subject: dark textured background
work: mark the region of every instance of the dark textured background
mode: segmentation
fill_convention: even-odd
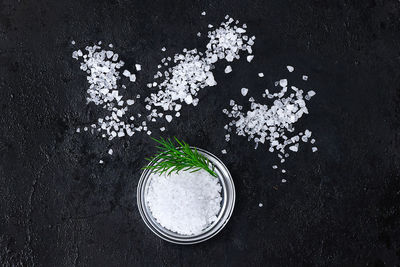
[[[211,266],[351,266],[391,266],[400,264],[400,134],[399,104],[400,99],[400,2],[376,0],[358,1],[300,1],[296,0],[246,1],[90,1],[0,0],[0,261],[2,265],[41,266]],[[94,121],[102,112],[99,107],[85,104],[86,80],[76,61],[70,57],[73,49],[101,40],[115,45],[115,50],[131,68],[136,62],[144,64],[137,83],[129,86],[127,95],[147,92],[145,85],[151,78],[162,55],[160,48],[166,45],[169,56],[186,48],[203,48],[207,39],[195,37],[198,31],[206,33],[208,24],[219,25],[226,13],[249,25],[249,32],[257,36],[254,48],[255,60],[250,64],[243,60],[232,63],[233,72],[226,76],[223,72],[226,63],[218,62],[215,73],[218,86],[202,90],[199,107],[184,107],[181,117],[167,126],[166,136],[176,135],[221,157],[233,175],[237,190],[237,202],[233,216],[224,230],[214,238],[202,244],[191,246],[180,246],[164,242],[149,231],[141,220],[136,205],[136,188],[144,158],[154,152],[148,136],[140,135],[109,142],[88,133],[74,134],[75,127]],[[219,153],[224,146],[224,124],[228,121],[221,110],[229,105],[230,98],[245,104],[240,94],[240,87],[247,87],[259,102],[263,88],[272,87],[274,80],[286,77],[303,89],[313,89],[318,93],[309,104],[310,115],[297,124],[297,130],[311,129],[316,138],[319,151],[311,154],[311,145],[304,145],[288,162],[286,176],[273,170],[274,156],[261,147],[257,150],[245,138],[233,137],[226,156]],[[296,72],[290,74],[285,70],[288,64],[296,66]],[[106,152],[110,146],[116,151],[111,158]],[[301,74],[309,74],[309,82],[301,81]],[[265,79],[256,78],[259,71],[265,72]],[[77,42],[75,48],[70,44],[71,39]],[[280,182],[283,177],[289,181],[285,184]],[[204,9],[208,16],[199,16]],[[263,208],[258,207],[259,202],[265,203]],[[97,164],[102,157],[104,165]]]

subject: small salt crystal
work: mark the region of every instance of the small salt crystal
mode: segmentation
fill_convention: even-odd
[[[254,56],[253,55],[249,55],[248,57],[247,55],[247,61],[250,62],[253,60]]]
[[[244,96],[246,96],[248,92],[248,89],[246,88],[242,88],[241,90],[241,94]]]
[[[282,79],[279,81],[279,85],[282,87],[286,87],[287,85],[287,79]]]
[[[263,207],[263,203],[259,203],[258,205],[260,208]]]
[[[108,154],[112,155],[113,153],[113,149],[109,149]]]
[[[122,74],[126,77],[130,77],[131,73],[127,70],[124,70]]]
[[[286,179],[282,179],[281,181],[282,183],[286,183],[288,181]]]
[[[232,72],[232,69],[230,65],[226,66],[226,67],[224,71],[225,73],[229,73]]]
[[[221,150],[222,155],[223,154],[227,154],[227,152],[224,148],[223,150]]]
[[[165,127],[161,127],[160,130],[161,132],[165,131]]]
[[[126,101],[127,105],[132,105],[136,102],[133,100],[129,99]]]
[[[282,173],[286,173],[286,170],[284,169],[281,170]]]
[[[273,165],[272,167],[273,169],[277,169],[277,165]]]
[[[288,64],[287,68],[289,72],[293,72],[294,71],[294,67],[289,65]]]
[[[302,78],[305,82],[306,81],[308,80],[308,76],[307,75],[303,75]]]
[[[139,64],[135,64],[135,67],[137,71],[140,71],[141,69],[141,65]]]
[[[76,42],[73,40],[71,42],[72,45],[75,45]]]
[[[199,31],[197,34],[198,37],[201,37],[201,33]]]
[[[78,134],[80,132],[80,128],[77,128],[76,131]]]
[[[206,14],[206,12],[204,11],[200,14],[203,16],[207,15]]]
[[[99,163],[102,164],[105,162],[103,160],[99,160]]]
[[[165,118],[168,122],[171,122],[172,120],[172,116],[170,115],[166,115]]]
[[[317,147],[312,147],[312,152],[315,152],[319,149]]]
[[[264,74],[262,73],[258,73],[259,78],[260,77],[264,77]]]

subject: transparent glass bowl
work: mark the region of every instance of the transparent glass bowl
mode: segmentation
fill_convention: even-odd
[[[147,191],[151,181],[151,170],[144,170],[139,181],[137,189],[137,205],[142,218],[149,229],[159,237],[169,242],[185,245],[199,243],[207,240],[214,236],[221,231],[231,217],[234,207],[236,194],[233,180],[226,166],[214,155],[209,152],[202,149],[196,148],[199,152],[207,157],[214,166],[221,186],[222,187],[221,194],[222,199],[221,204],[221,209],[217,217],[217,220],[212,223],[199,234],[195,235],[184,235],[173,232],[161,226],[152,215],[151,211],[148,206],[146,199]],[[154,161],[149,163],[149,165],[154,164]]]

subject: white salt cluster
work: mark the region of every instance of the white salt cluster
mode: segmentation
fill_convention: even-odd
[[[209,41],[204,52],[200,52],[196,49],[188,50],[184,48],[183,53],[174,55],[174,57],[163,58],[158,68],[160,69],[154,77],[156,79],[163,79],[159,82],[148,83],[149,88],[158,88],[158,93],[153,93],[145,100],[148,104],[146,107],[150,112],[148,119],[155,122],[157,117],[162,117],[164,112],[174,113],[180,115],[179,111],[183,104],[196,106],[200,100],[197,97],[198,91],[203,88],[209,86],[214,86],[217,84],[212,71],[216,62],[223,59],[229,62],[240,58],[239,53],[244,50],[251,55],[255,37],[246,36],[246,24],[239,26],[239,22],[226,15],[226,21],[221,23],[220,27],[208,32]],[[174,62],[174,66],[162,71],[160,68],[168,66]],[[231,72],[232,68],[228,65],[225,69],[225,73]],[[169,123],[173,117],[165,117]],[[162,112],[158,112],[157,108],[162,108]]]
[[[147,130],[146,121],[136,126],[131,122],[136,118],[132,116],[128,120],[124,118],[129,106],[134,104],[135,100],[130,99],[124,100],[121,91],[127,88],[123,85],[119,87],[118,82],[121,78],[120,71],[124,64],[123,60],[119,60],[119,55],[110,50],[101,49],[101,41],[97,45],[87,46],[84,51],[78,50],[72,53],[73,58],[81,61],[80,69],[87,73],[87,80],[89,84],[89,88],[87,91],[87,103],[91,102],[107,110],[109,114],[103,118],[98,118],[97,123],[91,125],[92,133],[96,128],[98,132],[103,132],[102,137],[107,138],[111,140],[116,137],[122,137],[126,135],[131,136],[137,131]],[[130,71],[125,69],[121,74],[128,78],[130,82],[136,82],[136,75]],[[138,63],[135,70],[140,71],[141,67]],[[80,132],[80,127],[75,131]],[[114,47],[110,43],[109,48]],[[83,129],[87,132],[87,126]],[[137,117],[141,117],[139,113]]]
[[[314,90],[309,91],[304,95],[304,91],[294,86],[289,87],[291,91],[288,96],[284,97],[288,89],[288,83],[287,79],[282,79],[275,84],[281,88],[280,92],[276,93],[270,94],[268,90],[265,90],[264,98],[274,99],[271,106],[255,102],[254,98],[250,97],[250,110],[243,112],[243,106],[236,104],[234,100],[230,100],[231,112],[224,108],[223,112],[233,120],[224,127],[229,133],[224,137],[226,141],[230,141],[230,133],[233,127],[235,133],[240,136],[247,136],[249,141],[254,140],[256,149],[259,144],[268,144],[269,152],[277,152],[281,164],[285,162],[285,158],[289,157],[288,151],[297,152],[299,148],[300,142],[306,142],[315,143],[315,139],[312,138],[312,132],[308,130],[294,134],[295,130],[294,124],[305,114],[309,114],[306,104],[315,94]],[[314,146],[311,150],[314,152],[318,150]],[[276,164],[271,167],[277,169]],[[282,173],[287,172],[283,168]]]
[[[174,232],[185,235],[195,235],[200,233],[217,219],[218,214],[221,208],[221,190],[222,188],[217,179],[204,170],[201,170],[196,172],[182,171],[178,173],[173,173],[169,176],[165,174],[161,175],[153,173],[150,178],[151,182],[146,197],[146,201],[151,211],[152,215],[161,226]]]

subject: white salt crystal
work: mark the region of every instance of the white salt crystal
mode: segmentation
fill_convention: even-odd
[[[99,163],[102,164],[105,162],[103,160],[99,160]]]
[[[137,71],[140,71],[141,69],[141,65],[139,64],[135,64],[135,67]]]
[[[223,154],[227,154],[227,152],[224,148],[223,150],[221,150],[222,155]]]
[[[167,50],[165,49],[167,48],[163,47],[162,46],[161,51],[165,52]]]
[[[203,16],[207,15],[206,14],[206,12],[204,11],[200,14]]]
[[[71,42],[72,45],[75,45],[76,42],[73,40]]]
[[[172,116],[170,115],[166,115],[165,118],[168,122],[171,122],[172,120]]]
[[[113,150],[111,149],[109,149],[108,154],[112,155],[113,154]]]
[[[315,152],[319,149],[317,147],[312,147],[312,152]]]
[[[286,173],[286,170],[284,169],[281,170],[282,173]]]
[[[258,205],[260,208],[263,207],[263,203],[259,203]]]
[[[289,72],[293,72],[294,71],[294,67],[289,65],[288,64],[287,68]]]
[[[122,74],[126,77],[130,77],[131,74],[130,71],[126,70],[124,70]]]
[[[242,88],[241,90],[241,94],[244,96],[246,96],[248,92],[248,89],[246,88]]]
[[[282,183],[286,183],[288,181],[286,179],[282,179],[281,181]]]
[[[308,76],[307,75],[303,75],[302,78],[305,82],[306,81],[308,80]]]
[[[187,104],[191,104],[193,101],[192,95],[187,95],[185,99],[185,101]]]
[[[133,100],[129,99],[126,101],[127,105],[132,105],[136,102]]]
[[[286,87],[287,85],[287,79],[282,79],[279,81],[279,85],[282,87]]]
[[[232,70],[231,66],[229,65],[227,66],[226,67],[224,71],[226,73],[230,73]]]
[[[80,132],[80,128],[77,128],[76,131],[78,134]]]
[[[259,78],[260,77],[264,77],[264,74],[262,73],[258,73]]]
[[[165,131],[165,127],[161,127],[160,130],[161,132]]]
[[[250,62],[253,60],[254,56],[255,55],[250,55],[248,56],[247,57],[247,61]]]

